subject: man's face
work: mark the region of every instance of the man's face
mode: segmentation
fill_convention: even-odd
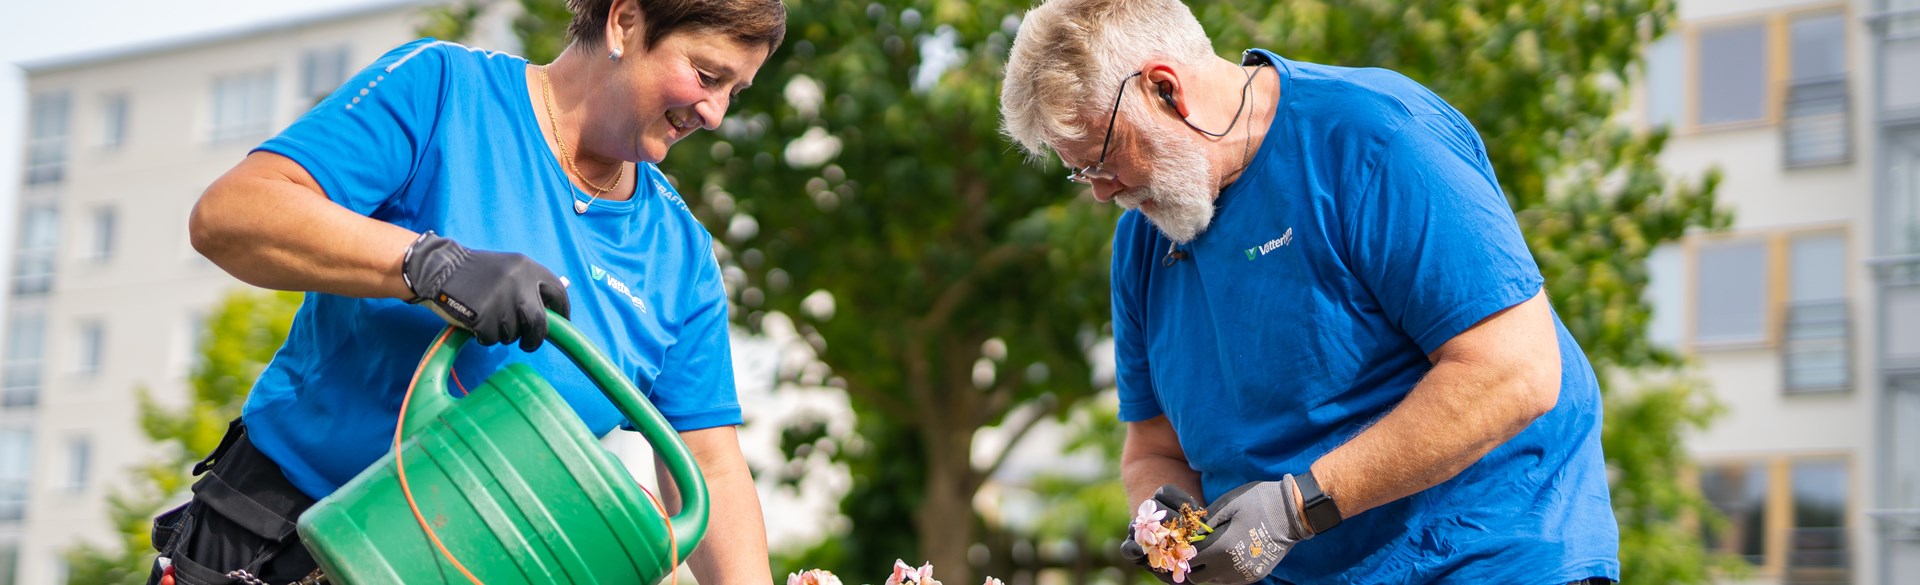
[[[1207,229],[1213,215],[1214,190],[1210,165],[1203,147],[1186,128],[1160,123],[1166,120],[1151,120],[1145,125],[1132,125],[1124,114],[1117,123],[1102,168],[1110,177],[1094,178],[1091,183],[1095,198],[1103,202],[1110,201],[1126,209],[1139,209],[1149,221],[1176,243],[1189,242]],[[1058,150],[1066,164],[1076,168],[1100,161],[1102,136],[1096,135],[1073,143],[1060,145]]]

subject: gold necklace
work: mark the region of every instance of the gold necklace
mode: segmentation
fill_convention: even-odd
[[[588,201],[583,202],[575,198],[574,207],[576,214],[584,214],[601,195],[616,188],[624,177],[625,164],[619,165],[612,183],[606,186],[597,185],[581,173],[561,136],[557,118],[554,113],[549,78],[546,66],[540,66],[545,107],[552,127],[554,141],[559,147],[561,156],[576,177],[595,191]]]

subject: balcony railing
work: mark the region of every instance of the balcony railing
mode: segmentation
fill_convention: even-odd
[[[1847,585],[1851,583],[1848,541],[1845,527],[1806,527],[1792,529],[1785,584],[1790,585]]]
[[[1851,145],[1849,96],[1846,77],[1841,76],[1795,82],[1788,88],[1785,121],[1783,125],[1784,165],[1794,167],[1847,163],[1850,159]]]
[[[1844,391],[1851,387],[1851,339],[1847,300],[1842,300],[1793,303],[1787,307],[1785,341],[1782,345],[1785,389],[1789,393]]]

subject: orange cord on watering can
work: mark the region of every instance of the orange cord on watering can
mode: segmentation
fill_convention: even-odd
[[[396,474],[404,497],[413,515],[430,540],[444,557],[456,567],[473,585],[485,585],[468,570],[444,545],[425,518],[411,493],[402,459],[402,441],[408,407],[415,386],[428,361],[439,349],[451,333],[450,329],[438,336],[428,349],[412,377],[405,392],[396,424],[392,448],[395,460]],[[679,564],[676,536],[665,508],[661,501],[644,486],[639,486],[658,510],[666,526],[666,533],[669,539],[669,584],[677,585],[677,568]],[[468,394],[462,384],[462,395]],[[455,384],[459,384],[455,373]]]

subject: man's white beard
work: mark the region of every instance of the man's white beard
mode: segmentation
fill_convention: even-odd
[[[1148,159],[1154,161],[1146,184],[1116,196],[1115,202],[1123,208],[1134,209],[1150,199],[1154,203],[1152,211],[1142,210],[1143,215],[1173,242],[1183,244],[1191,241],[1207,229],[1214,213],[1213,201],[1215,194],[1211,181],[1210,164],[1201,145],[1156,132],[1145,133]]]

